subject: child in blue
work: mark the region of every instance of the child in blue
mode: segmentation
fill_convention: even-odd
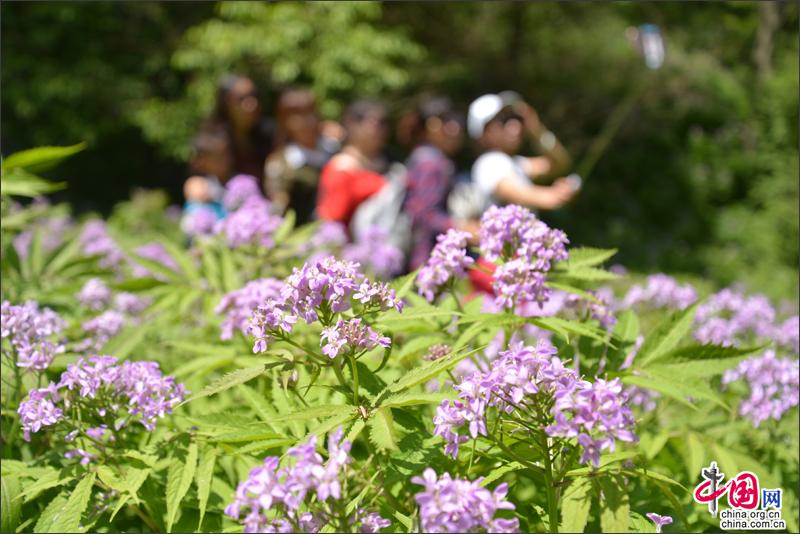
[[[185,200],[184,209],[184,219],[190,219],[198,210],[212,210],[217,221],[223,219],[226,214],[222,201],[224,190],[223,184],[231,177],[233,169],[233,152],[229,141],[224,132],[214,131],[203,131],[193,140],[193,154],[190,164],[192,170],[195,174],[187,179],[183,188]]]

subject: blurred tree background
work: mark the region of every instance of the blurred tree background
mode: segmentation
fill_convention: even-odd
[[[778,298],[797,298],[798,226],[798,6],[796,2],[438,3],[337,3],[185,2],[11,3],[2,3],[2,154],[31,146],[89,141],[90,148],[57,170],[70,187],[61,195],[79,211],[93,209],[107,212],[135,187],[163,188],[178,202],[190,138],[200,119],[210,111],[216,80],[227,71],[249,74],[258,82],[268,111],[281,87],[297,83],[313,87],[325,116],[334,119],[347,101],[358,95],[380,96],[399,114],[422,92],[445,93],[464,106],[481,93],[512,89],[524,94],[579,161],[616,106],[640,83],[647,87],[572,206],[544,218],[566,230],[574,243],[619,247],[618,261],[635,270],[681,272],[706,276],[721,285],[737,281]],[[644,23],[658,23],[666,37],[666,64],[658,72],[649,71],[624,34],[626,28]],[[467,148],[461,158],[465,169],[474,155]]]

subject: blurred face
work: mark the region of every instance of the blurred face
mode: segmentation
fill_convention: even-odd
[[[308,148],[312,148],[316,146],[319,133],[319,118],[316,112],[312,107],[307,109],[297,110],[293,111],[286,120],[286,129],[290,140],[300,145]]]
[[[217,177],[223,182],[228,179],[231,175],[233,167],[233,156],[232,152],[226,143],[220,142],[205,152],[195,156],[192,161],[192,167],[198,172],[204,175]]]
[[[386,115],[382,110],[376,109],[368,113],[362,120],[351,123],[348,129],[349,143],[357,147],[366,154],[371,155],[378,155],[383,148],[386,142],[388,134],[388,120]]]
[[[428,141],[448,155],[453,155],[459,150],[463,142],[463,129],[460,123],[454,119],[442,119],[435,117],[426,121],[426,136]]]
[[[261,105],[257,95],[255,86],[253,82],[246,78],[242,78],[235,83],[229,92],[226,98],[229,116],[234,125],[239,128],[248,129],[252,128],[257,122],[260,116],[261,110]]]
[[[512,113],[502,112],[486,125],[481,141],[487,148],[499,150],[513,155],[517,152],[522,143],[524,134],[524,128],[522,119],[517,115]]]

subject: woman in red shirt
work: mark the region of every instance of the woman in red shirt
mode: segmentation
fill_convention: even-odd
[[[387,183],[381,174],[386,168],[386,161],[381,154],[387,139],[388,129],[386,109],[380,102],[365,99],[355,101],[345,111],[342,121],[347,133],[345,144],[341,151],[326,164],[321,174],[317,206],[317,214],[320,220],[335,221],[348,226],[352,217],[359,205],[382,188]]]

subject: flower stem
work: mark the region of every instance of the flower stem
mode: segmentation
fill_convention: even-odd
[[[558,505],[555,492],[555,487],[553,475],[553,467],[549,448],[547,445],[547,438],[544,436],[542,446],[545,453],[544,456],[545,468],[544,470],[547,498],[549,521],[549,532],[558,533],[559,517]]]
[[[359,380],[357,368],[356,361],[352,354],[353,353],[348,353],[348,361],[350,365],[353,382],[354,405],[359,406],[359,396],[358,392],[359,388]]]

